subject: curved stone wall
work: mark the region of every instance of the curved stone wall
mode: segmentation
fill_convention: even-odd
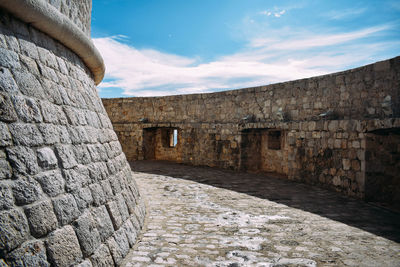
[[[119,142],[99,97],[90,71],[76,54],[50,37],[0,9],[0,266],[107,266],[118,265],[134,244],[143,224],[145,211],[140,195]],[[67,3],[81,3],[85,8],[83,12],[74,15],[88,31],[89,1],[49,1],[53,4],[61,3],[61,11],[68,9]]]
[[[92,0],[81,0],[77,1],[65,0],[44,0],[48,3],[53,6],[61,13],[68,17],[72,21],[88,36],[90,36],[91,16],[92,4]]]
[[[352,196],[368,198],[368,191],[374,197],[378,195],[387,196],[388,201],[396,202],[400,193],[400,183],[395,173],[400,171],[400,146],[396,145],[398,141],[398,129],[400,125],[400,56],[392,59],[350,70],[323,76],[263,86],[215,93],[158,97],[103,99],[104,104],[129,161],[146,159],[171,160],[188,164],[214,166],[238,170],[271,172],[278,173],[292,179],[325,186]],[[174,128],[178,131],[178,142],[176,146],[170,146],[167,139]],[[391,155],[379,162],[380,168],[371,168],[373,161],[377,161],[380,155]],[[377,154],[373,151],[383,150]]]

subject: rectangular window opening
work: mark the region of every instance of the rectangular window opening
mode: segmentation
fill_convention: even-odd
[[[281,148],[281,131],[269,131],[268,134],[268,149],[275,150],[280,150]]]
[[[178,142],[178,130],[176,129],[171,130],[173,131],[169,131],[169,147],[176,147],[176,146]]]

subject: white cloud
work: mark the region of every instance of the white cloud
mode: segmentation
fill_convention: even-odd
[[[343,19],[356,17],[366,12],[367,10],[367,8],[352,8],[354,9],[336,10],[331,11],[328,13],[324,15],[328,17],[329,18],[335,20],[339,20]]]
[[[268,38],[254,38],[250,40],[247,48],[237,53],[221,57],[209,62],[201,62],[196,58],[184,57],[149,49],[138,49],[121,42],[119,37],[95,38],[94,42],[105,60],[107,82],[100,83],[100,88],[122,88],[125,96],[150,96],[209,92],[218,90],[248,87],[320,75],[370,62],[371,55],[376,55],[383,49],[387,50],[399,44],[377,43],[359,43],[361,39],[383,31],[389,27],[387,26],[368,28],[353,32],[321,35],[303,34],[301,39],[294,30],[287,29]],[[332,45],[339,45],[343,47],[332,49]]]
[[[357,31],[345,33],[332,34],[318,35],[303,35],[299,38],[286,40],[282,42],[282,39],[262,38],[256,38],[251,41],[251,46],[256,47],[268,47],[269,49],[280,50],[292,50],[305,49],[317,47],[323,47],[335,45],[344,43],[352,41],[370,36],[375,33],[383,31],[389,28],[389,26],[381,26],[377,27],[373,27],[364,29]]]
[[[261,12],[260,13],[260,14],[268,16],[273,16],[278,18],[285,14],[286,12],[286,10],[283,10],[274,12],[266,10]]]

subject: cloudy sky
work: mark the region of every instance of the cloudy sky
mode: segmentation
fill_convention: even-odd
[[[320,75],[360,66],[400,55],[400,0],[279,0],[93,0],[92,27],[92,37],[106,64],[106,76],[99,88],[100,97],[154,96],[210,92],[256,86]]]

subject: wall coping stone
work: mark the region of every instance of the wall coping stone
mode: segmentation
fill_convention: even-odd
[[[66,16],[60,12],[54,7],[43,0],[0,0],[0,6],[17,17],[25,22],[30,24],[57,40],[77,54],[83,61],[93,74],[93,78],[97,86],[101,82],[104,76],[105,70],[104,62],[100,54],[89,37],[80,29]]]

